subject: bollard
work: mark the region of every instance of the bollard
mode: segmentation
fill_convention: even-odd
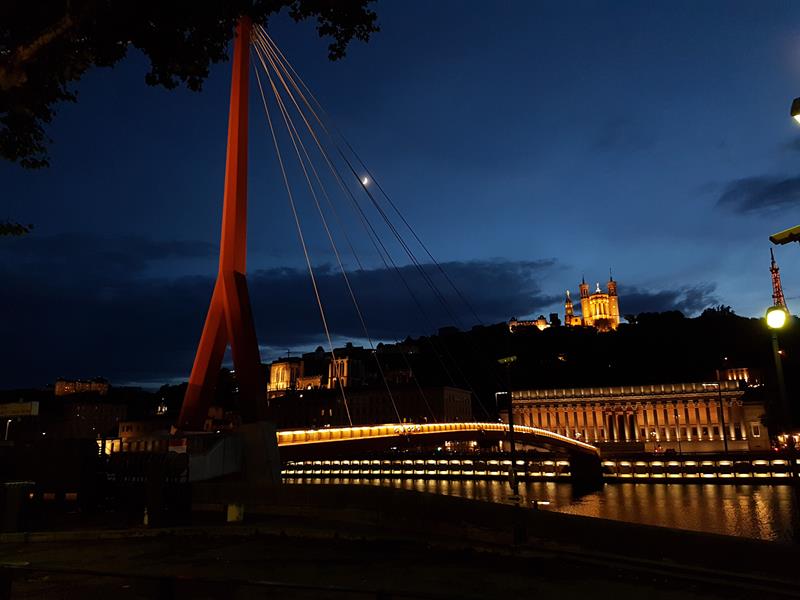
[[[157,600],[174,600],[176,597],[176,579],[173,577],[163,577],[158,582]]]
[[[513,509],[513,528],[512,533],[514,546],[526,543],[528,539],[527,525],[525,521],[525,516],[522,508],[517,504]]]
[[[0,567],[0,600],[11,600],[12,596],[13,570],[6,567]]]
[[[227,504],[227,510],[226,521],[230,523],[231,522],[242,522],[244,517],[244,505],[240,503]]]

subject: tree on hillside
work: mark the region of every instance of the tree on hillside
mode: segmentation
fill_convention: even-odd
[[[0,4],[0,156],[30,169],[49,165],[47,136],[44,127],[54,119],[55,106],[61,101],[76,101],[77,95],[72,85],[94,66],[112,66],[124,58],[131,46],[140,50],[150,59],[150,70],[145,76],[146,83],[171,89],[183,84],[195,91],[200,90],[209,73],[210,65],[227,59],[227,48],[239,16],[246,14],[265,27],[270,17],[285,9],[296,22],[315,18],[318,35],[331,39],[328,58],[335,60],[343,57],[352,38],[367,41],[371,33],[378,31],[375,13],[367,7],[372,0],[227,0],[219,2],[202,2],[183,0],[6,0]]]
[[[33,225],[23,225],[18,223],[7,221],[0,221],[0,236],[19,236],[27,234],[33,229]]]

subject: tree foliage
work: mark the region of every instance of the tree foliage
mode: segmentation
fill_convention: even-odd
[[[19,236],[27,234],[33,229],[33,225],[23,225],[18,223],[7,221],[0,221],[0,236]]]
[[[335,60],[343,57],[350,41],[355,38],[364,41],[377,30],[376,15],[368,6],[372,0],[226,0],[219,2],[200,2],[193,0],[4,0],[0,5],[0,156],[29,168],[48,166],[48,139],[44,127],[53,121],[57,103],[78,99],[72,84],[94,66],[112,66],[124,58],[131,46],[140,50],[150,59],[150,69],[144,78],[148,84],[174,88],[182,84],[193,90],[200,90],[212,64],[226,60],[228,43],[232,37],[238,17],[245,14],[266,27],[270,17],[284,9],[296,22],[315,18],[318,35],[330,39],[329,58]]]

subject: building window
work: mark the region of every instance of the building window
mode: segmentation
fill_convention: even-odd
[[[702,427],[702,430],[701,439],[709,439],[709,428],[707,427]]]
[[[752,437],[760,437],[760,426],[757,422],[752,422],[751,425],[751,433]]]

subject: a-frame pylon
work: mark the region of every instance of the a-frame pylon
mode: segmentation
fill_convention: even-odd
[[[242,17],[237,26],[233,57],[220,252],[218,275],[178,421],[178,427],[185,431],[200,430],[206,418],[226,347],[230,343],[238,383],[242,417],[245,422],[257,420],[263,403],[266,383],[261,371],[261,364],[246,279],[247,180],[249,48],[252,24],[249,18]]]

